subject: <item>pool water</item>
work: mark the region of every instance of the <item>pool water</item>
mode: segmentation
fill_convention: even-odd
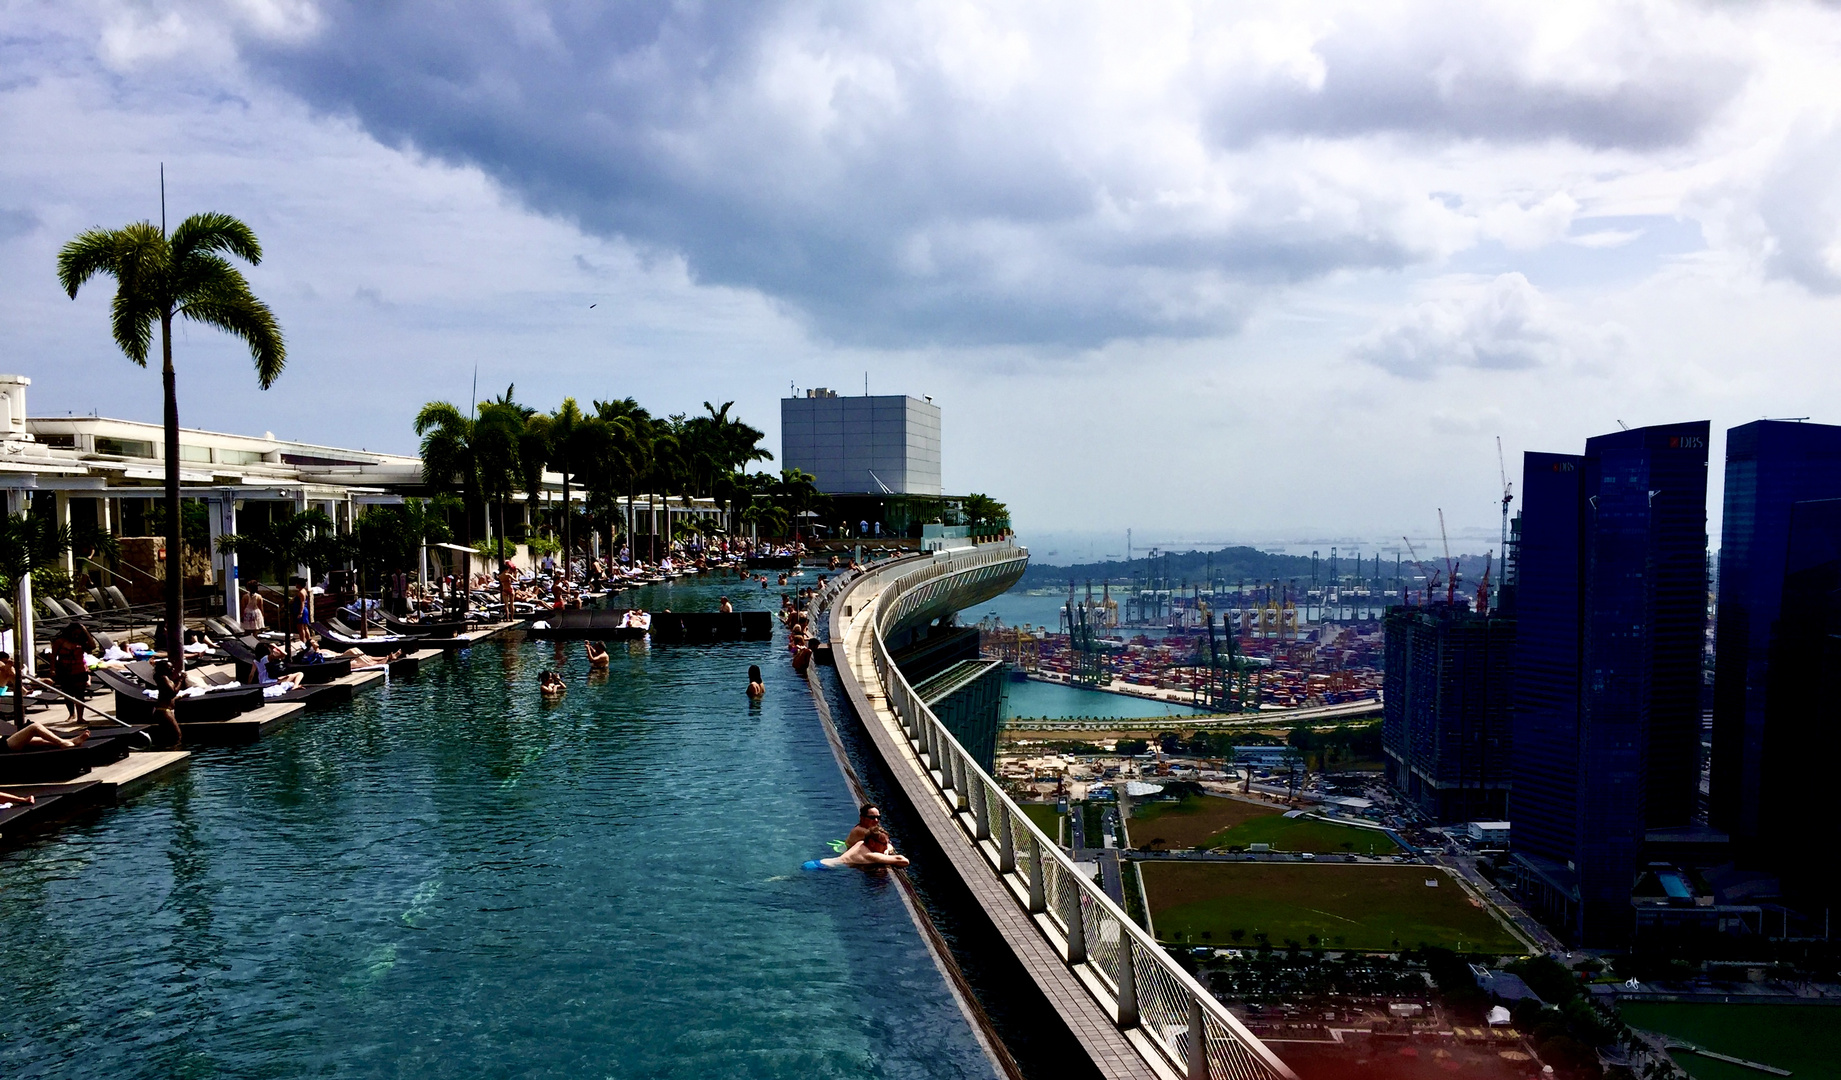
[[[855,812],[804,685],[792,675],[781,642],[662,648],[616,645],[608,676],[591,679],[577,644],[484,644],[335,710],[308,716],[250,748],[202,751],[176,780],[0,858],[1,1075],[148,1077],[990,1077],[993,1072],[886,876],[799,871],[853,824]],[[778,606],[779,589],[750,592],[729,581],[658,587],[614,602],[707,611],[725,591],[742,607]],[[542,667],[558,667],[572,688],[561,704],[544,705],[533,686]],[[749,663],[766,671],[767,699],[752,706],[742,693]]]

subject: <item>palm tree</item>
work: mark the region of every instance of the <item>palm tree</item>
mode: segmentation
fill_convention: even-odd
[[[564,399],[559,407],[542,420],[548,436],[550,463],[562,477],[562,510],[559,529],[565,574],[572,554],[572,525],[571,495],[572,473],[583,467],[592,453],[593,441],[589,428],[589,420],[573,397]]]
[[[420,449],[424,484],[435,493],[458,493],[462,503],[462,539],[469,544],[472,538],[472,514],[479,500],[480,487],[475,440],[476,421],[447,401],[427,402],[417,414],[414,424],[416,433],[422,438]]]
[[[145,368],[155,320],[160,327],[164,405],[166,544],[169,557],[165,592],[168,653],[175,672],[183,669],[182,626],[183,605],[179,427],[172,345],[172,322],[179,317],[211,326],[244,340],[254,361],[258,385],[267,390],[282,372],[287,352],[280,328],[270,308],[253,294],[246,279],[225,255],[259,265],[262,248],[252,230],[239,219],[220,213],[199,213],[186,218],[171,233],[144,220],[115,230],[91,229],[71,240],[58,254],[59,285],[74,299],[83,285],[98,274],[110,275],[118,282],[111,315],[112,338],[130,360]]]
[[[828,500],[816,487],[816,477],[799,469],[783,469],[774,493],[792,523],[794,542],[798,543],[800,539],[800,523],[805,512],[821,506]]]
[[[1005,504],[982,494],[970,494],[961,502],[961,510],[970,525],[970,534],[975,538],[985,534],[981,530],[991,526],[1008,527],[1008,512]]]
[[[612,401],[596,400],[593,404],[597,418],[605,424],[605,447],[608,462],[623,480],[627,498],[627,543],[636,556],[634,512],[638,482],[650,473],[654,423],[651,415],[632,397]]]
[[[519,451],[526,413],[513,399],[514,383],[500,398],[480,403],[479,415],[474,428],[476,462],[482,495],[490,506],[496,506],[498,513],[495,553],[501,563],[509,556],[506,526],[506,505],[514,494],[522,476]]]

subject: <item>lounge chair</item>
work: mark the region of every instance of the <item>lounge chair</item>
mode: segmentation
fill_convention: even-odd
[[[32,747],[0,753],[0,784],[58,783],[70,779],[96,768],[124,759],[132,749],[151,746],[151,741],[142,727],[92,731],[85,744],[73,748]]]
[[[313,630],[320,638],[337,646],[341,649],[357,648],[370,656],[386,656],[398,650],[414,651],[418,637],[385,633],[374,633],[367,637],[351,631],[341,623],[329,620],[313,624]]]
[[[182,724],[228,720],[265,704],[261,687],[234,683],[220,688],[213,688],[202,693],[179,696],[175,704],[175,718]],[[152,685],[125,672],[104,668],[93,673],[104,686],[114,691],[117,718],[130,724],[146,724],[151,722],[155,697]]]
[[[286,674],[298,671],[303,674],[303,685],[314,686],[330,683],[351,673],[352,661],[350,657],[313,664],[285,664],[280,674]],[[242,640],[226,638],[220,641],[219,646],[237,665],[238,678],[246,682],[254,681],[253,670],[259,655]]]

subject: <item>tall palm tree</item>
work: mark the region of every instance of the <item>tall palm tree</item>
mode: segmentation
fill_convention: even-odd
[[[221,213],[199,213],[186,218],[169,234],[146,220],[111,230],[97,228],[83,232],[60,250],[57,267],[60,285],[73,300],[83,285],[98,274],[111,276],[118,282],[111,313],[111,337],[129,359],[145,368],[155,320],[160,328],[164,403],[166,539],[166,629],[169,657],[175,671],[183,670],[182,520],[179,489],[179,428],[171,325],[177,317],[212,326],[243,340],[250,350],[259,386],[267,390],[281,373],[287,356],[282,333],[271,309],[253,294],[245,277],[225,256],[233,256],[255,266],[261,262],[261,247],[252,229],[237,218]]]
[[[653,425],[651,414],[632,397],[611,401],[596,400],[593,404],[597,418],[605,425],[607,460],[624,483],[627,499],[626,541],[635,557],[638,553],[635,539],[634,506],[639,481],[650,474]]]
[[[495,553],[499,562],[507,558],[506,507],[516,490],[521,478],[519,451],[526,413],[513,399],[515,383],[499,398],[480,403],[479,415],[474,427],[475,455],[481,492],[488,504],[498,509],[498,527]]]
[[[417,414],[414,424],[416,433],[422,438],[420,449],[424,484],[435,493],[458,493],[462,506],[462,540],[469,545],[472,540],[472,514],[480,499],[480,482],[475,440],[476,421],[447,401],[427,402]]]
[[[559,528],[565,574],[572,554],[572,530],[571,491],[573,474],[584,467],[592,453],[594,440],[590,433],[589,420],[573,397],[568,397],[546,418],[543,426],[547,429],[551,463],[562,477],[562,510]]]

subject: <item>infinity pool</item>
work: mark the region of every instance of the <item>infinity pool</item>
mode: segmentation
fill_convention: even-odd
[[[336,710],[309,716],[252,748],[198,753],[188,771],[128,804],[0,857],[0,1074],[12,1077],[989,1077],[993,1073],[887,877],[798,870],[852,824],[855,812],[805,687],[790,672],[780,643],[661,648],[616,646],[611,673],[591,681],[579,649],[536,643],[483,645]],[[684,610],[713,608],[718,591],[757,607],[779,598],[729,582],[657,588],[638,602]],[[573,687],[562,704],[543,705],[533,689],[538,671],[559,666]],[[751,706],[742,692],[750,662],[766,670],[767,700]]]

